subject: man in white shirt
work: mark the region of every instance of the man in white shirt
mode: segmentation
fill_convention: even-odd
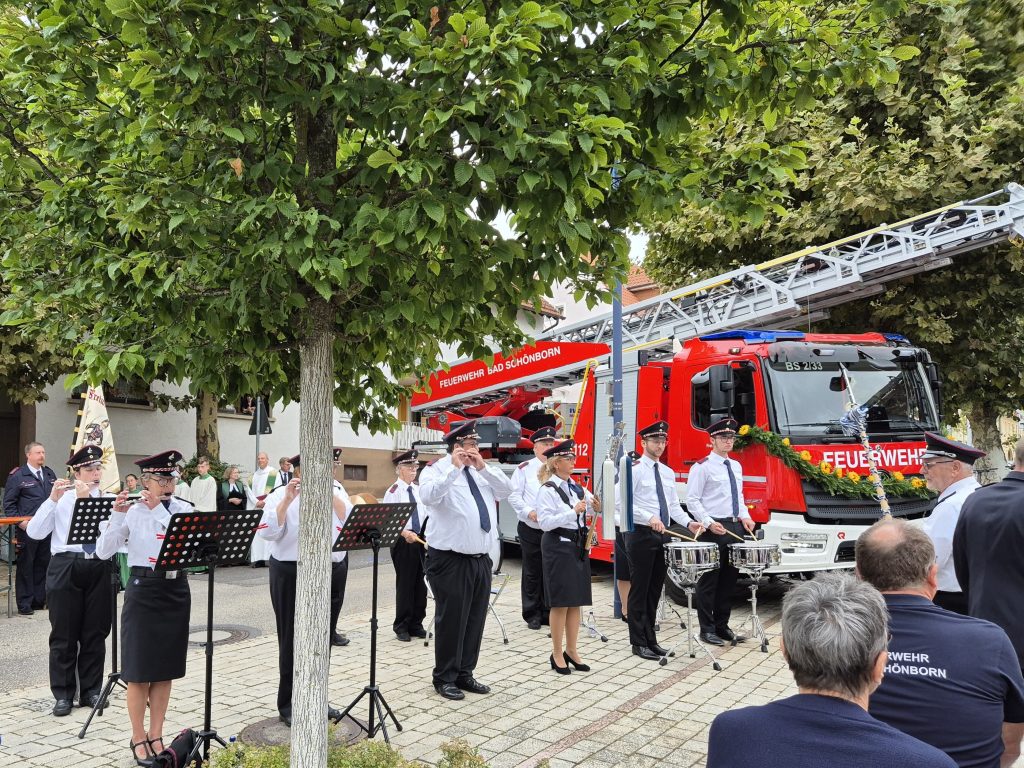
[[[290,727],[292,714],[292,695],[294,660],[294,623],[299,535],[301,458],[298,454],[289,460],[295,474],[287,485],[275,489],[266,500],[263,516],[257,534],[270,542],[269,587],[276,620],[279,649],[279,676],[277,705],[281,722]],[[352,505],[346,493],[335,483],[332,502],[335,524],[332,530],[332,541],[340,531]],[[332,568],[332,592],[336,580],[342,576],[341,566],[347,552],[331,552]],[[328,718],[340,716],[340,712],[328,706]]]
[[[382,503],[414,504],[415,508],[391,550],[391,558],[396,574],[396,610],[393,628],[398,640],[409,643],[412,637],[425,638],[427,634],[423,626],[426,610],[427,595],[424,579],[424,548],[418,540],[424,524],[423,510],[421,509],[415,477],[419,465],[417,449],[411,449],[394,457],[392,461],[396,468],[397,479],[384,495]]]
[[[698,613],[702,641],[714,645],[724,645],[725,641],[742,642],[745,638],[733,632],[728,626],[731,610],[731,597],[739,572],[731,563],[729,557],[729,545],[737,540],[727,530],[738,536],[753,532],[755,524],[744,501],[742,491],[742,470],[740,464],[727,456],[735,442],[738,424],[733,418],[723,418],[711,424],[707,430],[711,438],[711,453],[691,467],[687,484],[687,511],[707,531],[700,536],[701,541],[711,541],[718,544],[720,557],[719,568],[708,571],[701,577],[697,585]]]
[[[474,679],[473,674],[478,659],[490,593],[492,563],[488,553],[498,532],[496,501],[506,500],[511,490],[508,479],[502,471],[487,464],[479,453],[479,436],[475,430],[475,419],[454,427],[446,437],[449,455],[426,466],[420,476],[420,499],[428,509],[430,520],[427,534],[430,545],[425,568],[435,599],[436,642],[433,681],[435,689],[442,697],[453,700],[464,699],[464,691],[483,694],[490,691],[489,687]]]
[[[77,498],[102,496],[99,489],[102,472],[102,448],[88,444],[70,456],[67,463],[74,473],[74,480],[56,480],[50,494],[28,523],[26,534],[37,540],[49,539],[51,556],[47,572],[47,595],[51,628],[49,639],[49,674],[51,691],[56,701],[52,714],[59,717],[70,714],[77,688],[80,706],[94,706],[100,694],[105,653],[105,641],[111,626],[110,570],[108,563],[96,556],[95,541],[88,544],[68,544],[72,514]]]
[[[953,537],[964,501],[980,486],[974,477],[972,468],[975,461],[985,456],[985,452],[971,446],[930,432],[925,432],[926,449],[921,458],[922,472],[928,488],[938,493],[939,497],[930,515],[923,521],[922,528],[934,544],[938,569],[938,588],[933,601],[941,607],[968,616],[967,600],[956,577],[952,555]]]
[[[537,520],[537,515],[534,503],[540,485],[538,474],[545,461],[544,452],[554,445],[557,431],[552,427],[541,427],[531,435],[535,457],[520,464],[510,478],[511,492],[508,500],[516,513],[518,520],[517,534],[522,553],[522,576],[521,581],[522,615],[530,630],[539,630],[542,625],[548,624],[549,609],[544,597],[541,545],[542,531]]]
[[[209,473],[211,464],[206,456],[199,456],[197,462],[197,475],[190,483],[190,499],[196,511],[204,512],[217,511],[217,482]]]
[[[251,478],[251,490],[255,497],[255,509],[264,509],[266,497],[278,484],[278,471],[269,466],[269,456],[262,451],[257,454],[257,467]],[[254,567],[265,567],[268,554],[268,545],[262,537],[256,536],[253,540],[250,552],[250,561]]]
[[[673,521],[686,527],[691,524],[681,507],[676,490],[674,471],[659,460],[667,446],[667,421],[657,421],[638,431],[644,452],[632,465],[633,531],[624,535],[631,570],[631,586],[628,598],[628,626],[633,654],[648,660],[660,660],[669,652],[657,642],[654,626],[667,569],[663,545],[669,538],[663,533]]]

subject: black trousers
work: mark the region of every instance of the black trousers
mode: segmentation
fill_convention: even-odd
[[[628,602],[628,625],[631,645],[649,647],[657,643],[654,627],[659,603],[667,570],[663,545],[667,538],[645,525],[636,525],[634,531],[624,535],[631,576],[631,584]]]
[[[16,580],[16,602],[20,610],[29,610],[35,608],[42,608],[46,602],[46,591],[47,571],[50,560],[51,536],[47,536],[40,541],[30,537],[19,526],[16,530],[16,541],[18,545]]]
[[[340,563],[333,563],[332,568],[331,591],[331,607],[330,626],[332,633],[337,632],[337,622],[343,605],[347,580],[349,561],[349,557],[348,556]]]
[[[518,525],[517,532],[522,554],[522,573],[521,582],[522,616],[525,621],[535,620],[547,625],[549,617],[549,607],[544,596],[541,544],[543,530],[535,529],[520,521]]]
[[[731,564],[729,557],[729,545],[737,541],[727,534],[716,535],[706,531],[697,538],[701,541],[718,543],[720,557],[719,568],[705,572],[698,582],[696,591],[697,601],[697,612],[701,633],[707,633],[727,630],[732,609],[731,598],[739,573],[738,569]],[[739,520],[719,519],[719,523],[729,530],[741,536],[746,532]]]
[[[445,550],[429,549],[426,558],[426,571],[435,599],[435,665],[432,676],[433,684],[450,683],[471,677],[478,660],[490,594],[492,559],[487,555],[471,556]]]
[[[968,602],[965,594],[961,592],[937,591],[933,600],[935,604],[947,610],[964,615],[969,615]]]
[[[391,556],[396,575],[396,611],[393,629],[396,634],[409,632],[413,630],[422,630],[426,611],[427,594],[424,579],[424,548],[418,543],[409,543],[400,537],[391,549]]]
[[[279,681],[277,699],[278,712],[290,717],[293,683],[294,655],[294,628],[297,564],[293,561],[280,561],[270,556],[269,563],[269,585],[272,604],[275,614],[279,648]],[[341,563],[332,564],[331,587],[333,614],[334,595],[337,583],[341,581],[340,592],[344,592],[344,580],[347,576],[347,558]]]
[[[78,689],[82,700],[101,691],[105,656],[105,641],[111,629],[111,563],[103,560],[74,558],[59,554],[50,559],[46,582],[51,630],[49,638],[49,675],[51,691],[55,699],[73,699]]]

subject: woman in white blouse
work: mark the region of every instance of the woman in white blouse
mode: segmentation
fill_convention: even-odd
[[[535,500],[538,523],[544,532],[541,542],[544,590],[550,609],[549,617],[553,649],[549,661],[553,670],[562,675],[570,674],[570,665],[578,671],[589,671],[590,667],[582,662],[577,646],[581,606],[592,604],[589,554],[585,549],[587,528],[595,511],[600,511],[600,502],[587,491],[572,481],[571,475],[575,462],[574,440],[566,440],[544,452],[546,462],[539,472],[541,485]]]
[[[168,451],[135,462],[143,473],[141,498],[129,506],[126,492],[122,492],[115,501],[109,522],[97,541],[96,552],[100,558],[109,558],[126,543],[130,576],[125,591],[121,628],[121,678],[127,685],[127,707],[132,730],[130,747],[137,764],[151,766],[154,755],[164,750],[163,731],[173,680],[184,676],[190,614],[190,592],[184,571],[154,570],[172,514],[194,512],[192,505],[173,496],[181,453]],[[149,711],[149,727],[144,726],[147,704]]]

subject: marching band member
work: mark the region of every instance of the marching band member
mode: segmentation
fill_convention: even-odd
[[[184,571],[156,571],[153,566],[162,546],[164,534],[173,514],[194,512],[192,505],[172,495],[179,473],[177,464],[182,458],[180,453],[172,450],[135,461],[141,471],[143,490],[140,499],[129,507],[126,491],[117,496],[108,525],[97,540],[96,553],[101,559],[111,558],[126,541],[130,574],[122,610],[122,660],[121,679],[127,683],[127,707],[132,730],[130,747],[137,764],[149,766],[154,755],[164,749],[162,733],[173,680],[185,676],[190,608],[190,592]],[[149,729],[144,725],[147,703],[149,708]]]
[[[96,545],[68,544],[72,514],[77,498],[108,496],[98,490],[102,473],[102,449],[94,445],[87,445],[71,455],[67,462],[75,476],[73,480],[56,480],[49,496],[28,522],[27,535],[40,541],[50,535],[51,557],[47,571],[46,589],[51,629],[49,640],[49,674],[51,690],[56,702],[52,713],[58,717],[70,714],[77,687],[80,706],[93,707],[99,697],[102,684],[105,644],[111,626],[110,565],[95,555]]]
[[[341,552],[342,557],[333,564],[331,587],[330,619],[331,635],[331,645],[341,647],[348,646],[351,642],[345,634],[338,631],[337,624],[344,601],[349,564],[346,553]],[[349,511],[353,504],[347,492],[335,474],[332,484],[335,493],[340,494]],[[342,467],[341,456],[344,450],[340,447],[334,447],[332,451],[333,455],[333,466],[335,473]]]
[[[728,626],[731,610],[731,596],[739,571],[729,560],[729,545],[736,540],[727,534],[727,530],[739,536],[754,530],[755,526],[744,501],[742,493],[742,469],[740,464],[728,456],[736,438],[738,423],[735,419],[725,418],[712,423],[707,430],[712,442],[712,453],[691,467],[687,487],[687,509],[706,531],[700,537],[700,541],[711,541],[718,544],[720,555],[719,567],[704,574],[697,583],[698,615],[701,639],[710,644],[721,646],[727,641],[742,642],[746,638],[733,632]]]
[[[667,568],[663,548],[667,538],[663,533],[672,521],[686,526],[690,522],[683,512],[677,495],[674,471],[659,460],[667,445],[668,422],[657,421],[639,431],[644,454],[632,464],[632,487],[634,532],[624,534],[631,574],[631,584],[628,600],[628,625],[633,654],[649,660],[659,660],[668,652],[657,643],[654,626]]]
[[[415,478],[418,465],[418,452],[414,448],[395,457],[391,460],[396,468],[397,480],[384,495],[381,503],[411,503],[417,506],[401,533],[400,537],[391,548],[391,556],[396,574],[396,613],[393,629],[399,641],[410,642],[412,637],[425,638],[427,634],[423,626],[426,610],[426,585],[424,579],[424,549],[417,539],[422,530],[423,521]]]
[[[478,660],[490,592],[492,563],[488,553],[498,533],[496,500],[506,500],[510,492],[509,480],[499,469],[488,466],[479,453],[479,437],[475,429],[475,420],[470,420],[451,430],[446,437],[449,455],[426,466],[420,476],[420,498],[430,512],[430,547],[427,553],[425,570],[435,597],[436,621],[435,665],[432,676],[435,689],[445,699],[462,700],[466,691],[485,694],[491,689],[475,679],[473,673]]]
[[[279,676],[277,705],[281,722],[290,727],[292,715],[292,693],[294,658],[294,624],[299,528],[301,467],[300,456],[296,455],[289,460],[295,473],[286,485],[278,487],[267,497],[258,534],[269,542],[269,588],[275,616],[279,647]],[[334,536],[339,532],[352,505],[340,484],[334,482],[332,507],[337,521],[332,531]],[[336,584],[343,576],[343,565],[347,552],[331,552],[333,566],[331,575],[332,595],[336,590]],[[327,717],[340,717],[340,712],[329,706]]]
[[[550,608],[550,621],[553,651],[549,661],[552,669],[563,675],[570,673],[569,665],[579,671],[590,671],[590,667],[582,662],[577,647],[580,623],[580,606],[592,604],[590,562],[585,543],[588,528],[594,512],[600,512],[600,502],[590,493],[572,481],[571,476],[575,462],[574,441],[570,439],[556,444],[544,452],[546,462],[538,476],[542,484],[536,495],[535,504],[538,522],[543,530],[542,543],[545,594]]]
[[[541,427],[531,435],[535,457],[528,461],[521,463],[512,474],[510,481],[511,489],[509,501],[516,513],[518,520],[517,535],[522,553],[522,574],[521,583],[522,615],[531,630],[539,630],[541,626],[548,623],[548,606],[545,596],[541,549],[542,531],[537,519],[535,499],[540,486],[538,475],[545,463],[545,452],[555,444],[556,433],[554,427]]]

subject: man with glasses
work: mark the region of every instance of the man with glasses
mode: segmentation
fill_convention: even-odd
[[[707,531],[700,536],[701,541],[710,541],[718,544],[720,557],[719,568],[708,571],[700,578],[697,586],[698,616],[702,641],[721,647],[726,641],[743,642],[746,638],[735,633],[728,626],[731,610],[731,597],[739,572],[730,562],[728,546],[737,540],[726,531],[738,536],[755,531],[755,526],[743,498],[742,487],[742,470],[740,464],[727,456],[733,447],[739,423],[731,418],[725,418],[712,423],[707,430],[711,438],[711,453],[691,468],[687,484],[687,510]]]
[[[941,607],[964,615],[968,614],[966,599],[957,580],[952,559],[953,536],[964,501],[980,486],[974,477],[972,465],[986,454],[972,446],[926,431],[926,449],[922,455],[921,468],[928,488],[939,494],[938,500],[929,517],[924,520],[922,528],[934,544],[938,569],[938,590],[933,601]]]

